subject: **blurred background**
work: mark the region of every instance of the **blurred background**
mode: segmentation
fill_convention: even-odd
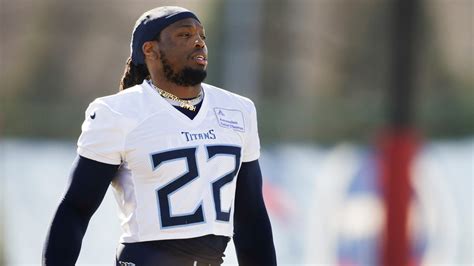
[[[262,150],[261,160],[265,186],[264,192],[272,223],[278,260],[281,265],[387,265],[387,260],[398,254],[406,254],[405,265],[474,265],[474,185],[474,0],[293,0],[269,0],[119,1],[0,0],[0,8],[0,265],[39,265],[42,246],[52,217],[64,191],[86,107],[94,98],[116,93],[129,51],[130,36],[136,19],[146,10],[163,5],[180,5],[196,12],[206,29],[210,57],[207,82],[253,99],[257,107]],[[90,223],[77,265],[112,265],[120,231],[113,195],[108,190],[106,198]],[[231,243],[226,253],[225,264],[237,264]],[[391,242],[394,232],[402,232],[402,238]]]

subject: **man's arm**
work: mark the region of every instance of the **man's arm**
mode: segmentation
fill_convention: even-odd
[[[234,219],[234,241],[239,265],[244,266],[256,265],[261,266],[271,266],[276,265],[276,257],[270,221],[266,209],[263,198],[262,189],[262,176],[258,160],[247,162],[242,164],[237,180]]]
[[[112,165],[99,162],[78,156],[73,166],[71,180],[65,196],[59,205],[50,227],[46,240],[43,253],[43,265],[48,266],[54,266],[58,265],[65,266],[74,265],[79,255],[83,237],[85,233],[90,219],[101,203],[106,193],[108,187],[118,169],[118,165]]]

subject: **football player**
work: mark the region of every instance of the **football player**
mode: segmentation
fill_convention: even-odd
[[[228,242],[233,236],[239,265],[277,265],[271,227],[262,195],[262,177],[259,165],[260,147],[255,106],[249,99],[204,83],[208,63],[205,31],[198,17],[186,8],[166,6],[153,9],[144,13],[136,22],[131,39],[131,55],[127,62],[119,93],[94,100],[87,109],[77,150],[78,156],[74,164],[70,183],[52,221],[43,252],[43,265],[74,265],[80,252],[81,243],[91,217],[100,204],[110,183],[117,201],[122,232],[116,256],[116,265],[140,266],[157,265],[220,265]]]

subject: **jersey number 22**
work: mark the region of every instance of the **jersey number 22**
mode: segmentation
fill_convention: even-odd
[[[178,190],[190,182],[199,177],[196,156],[196,147],[191,148],[187,148],[174,150],[153,154],[151,155],[154,169],[156,170],[161,164],[166,162],[184,158],[186,160],[188,171],[182,175],[156,191],[158,199],[160,217],[162,228],[194,224],[204,222],[204,216],[202,202],[192,214],[171,216],[169,195]],[[216,220],[226,222],[230,221],[230,209],[228,212],[222,211],[221,206],[220,190],[225,185],[233,181],[239,169],[241,152],[241,148],[236,146],[218,145],[210,145],[205,147],[207,150],[207,161],[211,160],[217,155],[234,156],[234,169],[227,174],[216,180],[212,184],[212,190],[216,215]]]

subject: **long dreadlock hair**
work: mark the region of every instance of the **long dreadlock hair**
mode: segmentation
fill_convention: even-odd
[[[140,64],[136,65],[132,63],[131,57],[130,56],[127,60],[125,68],[124,73],[121,79],[119,89],[121,91],[138,84],[141,84],[143,81],[145,79],[150,75],[148,70],[145,64]]]

